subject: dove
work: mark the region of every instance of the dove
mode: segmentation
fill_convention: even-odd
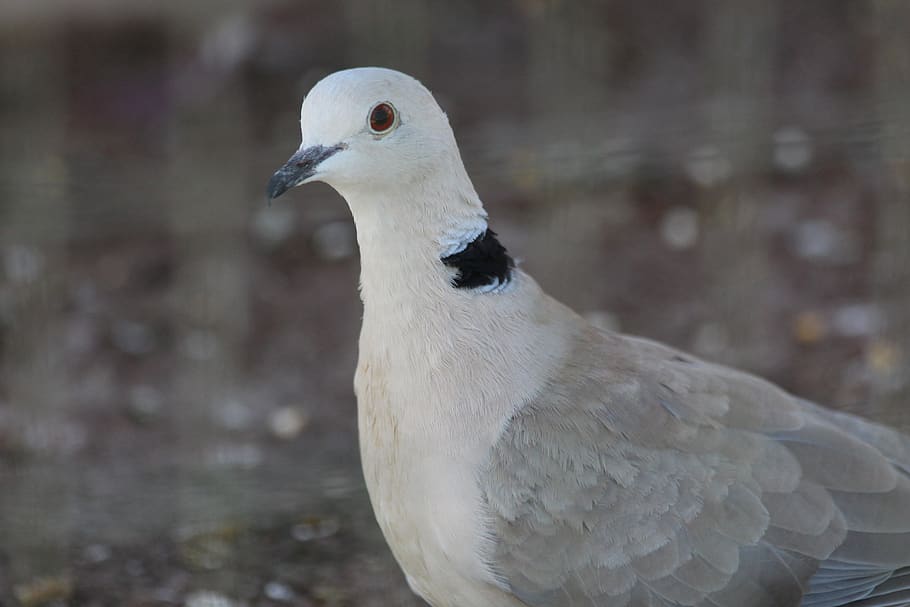
[[[703,360],[652,341],[600,330],[548,295],[516,264],[489,224],[487,214],[465,169],[449,121],[429,91],[414,78],[387,68],[355,68],[331,74],[316,84],[302,102],[302,145],[267,184],[270,200],[301,184],[320,180],[335,189],[347,203],[354,220],[361,261],[362,327],[354,382],[363,473],[376,519],[412,590],[434,607],[813,607],[910,605],[910,440],[896,430],[813,404],[753,375]]]

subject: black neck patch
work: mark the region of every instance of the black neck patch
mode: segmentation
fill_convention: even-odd
[[[511,273],[514,266],[513,260],[497,239],[495,233],[491,230],[487,229],[461,251],[440,259],[445,265],[457,269],[459,273],[452,279],[452,285],[456,288],[470,289],[480,287],[506,284],[511,278]]]

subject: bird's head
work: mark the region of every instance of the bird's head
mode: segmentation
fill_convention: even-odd
[[[268,185],[268,198],[276,198],[292,187],[312,181],[324,181],[344,194],[353,190],[379,191],[402,188],[409,182],[424,179],[436,171],[449,168],[454,156],[460,166],[457,149],[446,116],[427,89],[414,78],[392,70],[380,68],[356,68],[333,73],[317,83],[303,101],[301,112],[302,144],[285,165],[274,174]]]
[[[446,116],[428,90],[414,78],[392,70],[379,68],[357,68],[334,73],[317,83],[304,100],[301,112],[302,145],[268,182],[268,195],[271,200],[300,184],[318,180],[329,184],[345,198],[356,222],[363,268],[362,281],[363,292],[369,291],[370,279],[386,288],[389,280],[403,273],[399,266],[407,260],[407,279],[468,287],[494,288],[508,283],[512,261],[487,227],[487,215],[466,172]]]

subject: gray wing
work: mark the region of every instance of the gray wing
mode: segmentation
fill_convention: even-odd
[[[805,606],[809,607],[910,605],[910,440],[883,427],[808,404],[755,377],[702,362],[650,342],[589,331],[537,399],[524,405],[510,420],[480,474],[493,546],[489,566],[513,595],[531,607],[571,607],[700,605],[715,607]]]

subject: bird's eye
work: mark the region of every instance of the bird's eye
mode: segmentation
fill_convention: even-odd
[[[394,107],[389,103],[383,102],[374,106],[371,111],[369,117],[369,126],[371,131],[376,134],[381,134],[390,130],[394,125],[396,121],[396,115]]]

